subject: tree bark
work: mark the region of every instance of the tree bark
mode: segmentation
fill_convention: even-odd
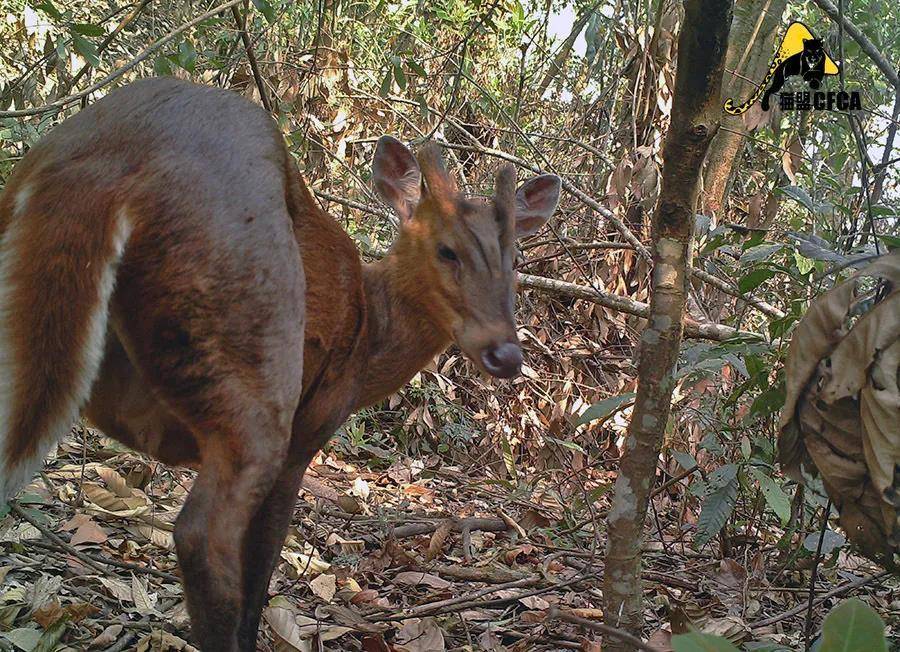
[[[774,52],[775,43],[772,37],[781,28],[780,17],[784,12],[787,0],[736,0],[725,65],[726,71],[722,86],[724,97],[734,97],[737,102],[751,95],[763,80]],[[731,116],[723,113],[722,122],[723,129],[718,132],[712,142],[706,161],[703,179],[704,209],[721,216],[736,161],[743,150],[748,131],[742,116]]]
[[[608,522],[609,539],[604,576],[604,598],[607,623],[640,636],[643,621],[640,552],[647,507],[675,382],[673,375],[683,333],[683,317],[688,287],[694,216],[701,167],[722,115],[721,84],[732,13],[732,0],[686,0],[684,21],[678,43],[678,59],[671,122],[665,141],[661,193],[652,224],[653,266],[649,323],[642,335],[638,371],[638,388]],[[604,641],[604,650],[621,651],[634,649],[618,640]]]

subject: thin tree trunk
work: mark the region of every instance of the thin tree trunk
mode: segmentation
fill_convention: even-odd
[[[774,52],[775,43],[772,37],[781,27],[780,17],[784,12],[787,0],[736,0],[734,14],[725,66],[726,70],[723,82],[723,97],[733,97],[738,102],[751,95],[763,80]],[[703,175],[704,209],[721,216],[736,161],[743,150],[748,132],[743,117],[723,114],[722,121],[723,129],[717,133],[710,147]]]
[[[652,224],[654,270],[652,275],[650,317],[641,339],[638,390],[608,521],[609,539],[604,577],[606,623],[640,636],[643,621],[640,553],[645,518],[659,451],[668,417],[674,384],[673,369],[679,352],[683,329],[682,320],[688,288],[694,216],[701,167],[722,115],[721,82],[732,15],[732,0],[686,0],[684,21],[678,44],[678,61],[670,129],[666,136],[660,200]],[[631,647],[614,640],[604,641],[604,651],[626,651]]]

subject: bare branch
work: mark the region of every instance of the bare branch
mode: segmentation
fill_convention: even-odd
[[[829,15],[833,20],[842,22],[844,28],[851,37],[857,42],[861,49],[885,75],[894,88],[900,91],[900,77],[896,68],[891,65],[877,47],[867,38],[863,32],[848,19],[845,15],[841,16],[838,7],[828,0],[813,0],[813,2]],[[842,60],[841,65],[845,65]]]
[[[28,109],[9,111],[0,111],[0,118],[23,117],[37,115],[60,109],[71,103],[76,102],[107,85],[144,61],[161,48],[189,29],[206,20],[238,4],[244,0],[229,0],[207,12],[182,25],[153,43],[125,65],[108,74],[84,90],[67,96],[48,104]]]

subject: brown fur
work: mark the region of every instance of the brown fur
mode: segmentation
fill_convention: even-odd
[[[353,411],[393,393],[454,339],[478,362],[478,351],[497,342],[513,342],[512,198],[514,173],[504,172],[503,207],[463,200],[432,149],[423,157],[428,190],[386,259],[364,267],[351,239],[312,199],[269,116],[234,94],[168,79],[140,81],[115,92],[68,120],[40,142],[18,166],[0,200],[0,230],[25,229],[5,251],[14,261],[7,308],[15,314],[6,344],[15,358],[12,429],[0,458],[10,470],[38,451],[59,397],[71,392],[80,372],[73,355],[87,346],[87,316],[96,311],[98,274],[118,261],[101,364],[83,413],[106,433],[167,463],[197,467],[200,471],[176,526],[175,537],[194,637],[205,651],[253,651],[267,586],[288,526],[302,475],[313,455]],[[126,220],[131,230],[119,262],[111,251],[117,220]],[[440,243],[454,247],[467,271],[440,262],[435,253]]]

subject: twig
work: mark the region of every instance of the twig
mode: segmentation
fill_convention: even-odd
[[[100,555],[96,555],[89,553],[81,552],[82,555],[92,560],[106,565],[113,566],[129,570],[138,573],[148,574],[170,582],[176,583],[180,582],[178,576],[164,571],[130,562],[118,560]],[[61,547],[53,544],[40,541],[27,540],[21,542],[23,545],[32,546],[49,550],[70,552],[68,548]]]
[[[466,603],[495,592],[506,589],[532,587],[541,582],[540,578],[534,577],[517,580],[512,582],[489,586],[473,592],[456,597],[424,604],[418,605],[406,610],[402,615],[403,618],[412,617],[416,617],[459,604]]]
[[[65,551],[78,559],[87,566],[102,574],[106,574],[107,570],[99,566],[85,554],[79,551],[70,544],[64,541],[47,527],[38,521],[25,510],[15,501],[9,501],[10,509],[23,519],[40,531],[43,535]]]
[[[381,217],[390,222],[393,226],[397,227],[397,218],[393,214],[353,200],[348,199],[322,191],[313,189],[313,193],[321,199],[331,202],[337,203],[363,212]]]
[[[643,650],[646,652],[658,652],[658,650],[625,631],[599,622],[580,617],[575,615],[561,610],[554,606],[550,608],[546,617],[546,621],[558,620],[583,627],[600,633],[605,635],[614,637],[632,646],[636,649]]]
[[[622,312],[645,318],[650,315],[649,305],[626,297],[563,281],[520,273],[518,276],[520,285],[548,293],[586,300]],[[699,323],[686,318],[684,330],[685,337],[723,341],[736,336],[760,338],[759,334],[735,329],[728,326],[708,323]]]
[[[97,47],[97,55],[102,54],[109,46],[118,34],[134,20],[152,0],[144,0],[119,22],[112,32],[111,31]],[[85,63],[66,86],[65,92],[76,86],[81,79],[92,67],[91,62],[86,60]]]
[[[831,508],[831,500],[829,499],[823,510],[822,521],[809,584],[808,602],[804,630],[804,649],[809,650],[812,631],[812,618],[815,595],[815,587],[825,534],[827,530],[828,520]]]
[[[897,71],[872,42],[866,37],[864,33],[849,20],[846,16],[840,15],[838,7],[828,0],[813,0],[813,2],[828,14],[833,20],[837,21],[858,44],[860,48],[875,64],[887,78],[894,88],[900,91],[900,76]],[[842,68],[845,62],[840,62]]]
[[[272,107],[267,91],[259,70],[257,60],[248,34],[246,30],[246,13],[242,19],[237,5],[231,5],[231,12],[237,27],[241,39],[244,45],[250,68],[259,92],[261,101],[265,109],[271,113]]]
[[[875,582],[891,574],[891,571],[886,570],[871,576],[857,579],[843,584],[819,596],[815,601],[816,606],[824,601],[862,587],[872,582]],[[807,604],[801,604],[791,609],[776,615],[750,624],[751,629],[760,629],[803,613],[807,608]]]
[[[244,0],[229,0],[207,12],[182,25],[153,43],[122,67],[115,70],[80,92],[72,94],[48,104],[27,109],[10,111],[0,111],[0,118],[33,116],[59,109],[81,99],[102,88],[138,65],[162,47],[192,27],[238,4]]]
[[[505,520],[497,518],[467,518],[463,519],[453,519],[453,532],[461,532],[465,526],[470,530],[476,530],[494,532],[501,532],[509,529],[509,525]],[[436,522],[427,522],[425,523],[415,523],[396,527],[391,530],[391,536],[398,538],[403,538],[431,533],[437,529],[440,523]]]

